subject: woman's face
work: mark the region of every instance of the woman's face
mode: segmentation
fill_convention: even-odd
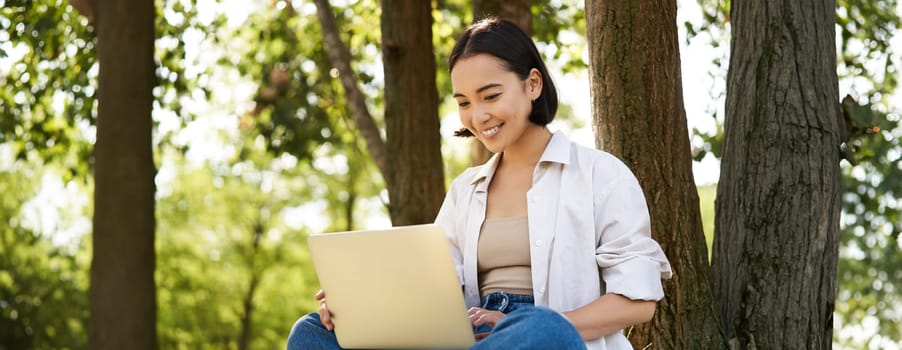
[[[453,95],[459,106],[459,112],[462,124],[482,142],[486,148],[495,153],[503,152],[507,147],[517,144],[526,130],[531,127],[540,127],[527,120],[532,108],[532,101],[541,95],[542,85],[541,74],[534,68],[525,80],[521,80],[515,73],[507,70],[501,60],[489,54],[479,54],[474,56],[460,59],[455,65],[451,73]]]

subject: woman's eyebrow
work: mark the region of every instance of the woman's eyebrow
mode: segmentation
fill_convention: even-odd
[[[503,86],[499,83],[489,83],[477,89],[476,92],[477,94],[491,88]],[[465,97],[463,94],[459,93],[455,93],[454,92],[453,97]]]

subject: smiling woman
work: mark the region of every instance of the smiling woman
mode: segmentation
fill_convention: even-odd
[[[490,347],[506,347],[503,334],[535,331],[529,327],[504,326],[516,320],[505,317],[505,310],[492,308],[489,301],[511,292],[527,294],[535,308],[551,308],[562,315],[591,349],[631,348],[620,330],[632,324],[644,322],[653,315],[655,303],[662,295],[660,278],[670,276],[670,267],[659,246],[649,237],[648,214],[641,189],[629,169],[610,154],[576,145],[560,132],[552,134],[546,126],[555,116],[558,100],[554,84],[540,55],[529,37],[516,26],[506,21],[491,19],[472,25],[458,41],[449,60],[454,96],[459,106],[460,119],[466,131],[458,132],[459,136],[474,136],[496,155],[484,165],[464,172],[453,183],[437,221],[443,225],[458,254],[465,294],[478,331],[491,331],[481,344]],[[510,247],[495,251],[490,239],[502,234],[510,241],[525,241],[525,252]],[[528,258],[516,259],[521,253]],[[619,204],[609,203],[615,197]]]
[[[552,133],[547,127],[557,112],[558,98],[555,86],[533,41],[512,22],[488,18],[469,27],[454,46],[449,61],[453,95],[459,107],[462,128],[457,136],[474,136],[496,155],[483,165],[466,170],[453,181],[436,220],[446,233],[474,331],[477,349],[553,348],[558,349],[632,349],[622,331],[627,326],[648,321],[653,316],[656,301],[664,297],[660,278],[670,278],[670,264],[657,243],[651,239],[648,211],[642,190],[631,172],[621,161],[607,153],[573,143],[561,132]],[[289,348],[338,347],[324,293],[317,293],[321,312],[305,315],[295,324],[289,337]]]
[[[455,89],[454,96],[458,104],[461,122],[470,135],[475,135],[492,153],[499,153],[510,147],[516,148],[534,144],[531,139],[545,138],[546,143],[550,133],[544,126],[531,122],[528,118],[534,102],[541,92],[543,80],[538,70],[532,68],[524,81],[518,75],[506,69],[502,60],[487,54],[478,54],[455,62],[455,68],[451,73],[452,83]],[[531,137],[520,138],[527,135]]]
[[[557,111],[558,101],[557,91],[546,66],[536,47],[525,33],[513,24],[509,27],[499,26],[492,27],[492,21],[484,21],[474,25],[460,38],[449,59],[452,81],[455,89],[454,96],[461,108],[461,119],[465,127],[457,132],[455,136],[474,136],[473,131],[464,120],[466,115],[464,111],[471,102],[465,99],[478,97],[467,96],[462,89],[475,88],[470,94],[485,92],[481,98],[498,97],[500,92],[493,93],[485,91],[492,87],[501,88],[505,86],[500,79],[507,75],[514,75],[523,93],[528,93],[528,98],[532,104],[527,115],[530,121],[539,126],[545,126],[553,120]],[[473,58],[477,61],[471,62],[461,69],[455,69],[458,64]],[[479,34],[492,31],[495,36]],[[524,35],[529,44],[523,45]],[[464,84],[478,86],[458,86]],[[514,88],[513,84],[506,88]]]

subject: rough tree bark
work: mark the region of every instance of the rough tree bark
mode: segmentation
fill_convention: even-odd
[[[152,152],[152,89],[154,85],[154,2],[149,0],[95,0],[92,7],[97,34],[98,60],[99,64],[97,134],[94,152],[95,178],[93,229],[93,255],[90,277],[90,314],[88,328],[88,347],[92,349],[157,349],[155,284],[154,215],[154,183],[155,169]]]
[[[350,64],[348,49],[341,41],[328,0],[315,0],[331,63],[338,69],[358,127],[366,140],[369,149],[386,181],[389,195],[389,211],[393,226],[428,223],[434,220],[444,196],[444,179],[440,145],[438,98],[435,78],[436,66],[433,52],[431,2],[414,0],[382,0],[382,24],[383,66],[385,74],[385,110],[386,140],[382,141],[379,131],[366,107]]]
[[[485,18],[495,16],[513,22],[530,35],[532,34],[531,15],[531,0],[472,0],[472,6],[474,17],[474,22]],[[478,140],[472,137],[471,144],[471,162],[473,166],[484,164],[493,154]]]
[[[586,9],[591,95],[597,146],[619,157],[633,170],[644,190],[651,216],[653,236],[662,246],[673,267],[673,279],[664,281],[665,297],[659,304],[652,322],[637,326],[630,332],[630,340],[637,349],[653,348],[660,349],[708,349],[723,348],[724,342],[718,327],[706,245],[701,222],[697,190],[691,168],[691,154],[682,93],[675,0],[654,0],[620,1],[586,0]]]
[[[726,337],[733,349],[826,349],[831,347],[833,305],[836,294],[840,203],[839,132],[837,113],[838,87],[835,44],[835,0],[786,0],[782,1],[732,1],[732,40],[727,85],[725,132],[721,172],[716,204],[716,231],[713,256],[714,280],[720,295],[720,314]]]
[[[431,2],[415,0],[382,0],[382,16],[383,64],[385,75],[385,110],[387,149],[390,156],[389,178],[395,183],[388,196],[393,225],[419,224],[432,222],[437,214],[444,196],[444,184],[443,165],[440,149],[440,130],[438,110],[439,101],[435,78],[436,66],[432,42],[432,27]]]

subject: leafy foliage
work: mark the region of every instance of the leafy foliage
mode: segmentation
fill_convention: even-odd
[[[567,73],[584,71],[588,68],[588,64],[583,58],[582,54],[586,49],[587,44],[585,40],[586,27],[585,10],[583,4],[573,1],[552,2],[547,0],[533,2],[531,9],[533,28],[533,38],[539,43],[551,46],[553,53],[552,60],[563,60],[562,72]],[[565,32],[576,33],[583,37],[568,35],[560,35]]]
[[[287,153],[303,160],[309,160],[320,145],[350,143],[353,137],[339,129],[348,113],[339,82],[334,77],[324,49],[315,13],[298,13],[292,6],[282,3],[281,8],[267,8],[250,16],[248,22],[252,25],[239,27],[235,37],[247,40],[258,40],[258,45],[246,47],[238,68],[241,73],[261,83],[255,101],[254,109],[242,117],[242,124],[256,127],[264,137],[270,150],[276,154]]]
[[[86,179],[92,168],[92,149],[96,111],[97,66],[94,27],[65,0],[23,1],[6,1],[0,12],[0,58],[9,62],[9,69],[0,68],[0,143],[12,143],[17,159],[40,159],[47,163],[59,163],[66,171],[67,178]],[[209,95],[209,89],[203,76],[207,72],[198,70],[197,51],[193,45],[201,38],[212,36],[225,19],[221,16],[200,16],[195,0],[168,0],[158,2],[156,30],[157,86],[154,90],[156,108],[174,111],[183,124],[193,119],[192,111],[183,107],[186,97]],[[158,135],[157,145],[169,146],[168,134]]]
[[[300,162],[312,165],[310,170],[323,176],[318,178],[336,191],[320,191],[329,204],[328,210],[336,214],[332,227],[339,229],[350,229],[354,227],[354,207],[358,200],[376,195],[382,186],[370,186],[382,182],[357,133],[336,70],[332,68],[323,46],[320,25],[312,4],[291,4],[277,1],[273,6],[264,8],[248,17],[248,25],[240,27],[231,35],[238,39],[259,40],[258,45],[248,46],[237,50],[237,68],[241,74],[259,83],[253,109],[241,116],[240,126],[254,129],[262,136],[268,151],[275,155],[286,154],[293,156]],[[378,124],[384,124],[378,107],[382,102],[380,82],[381,62],[379,55],[379,6],[373,1],[360,1],[334,10],[338,26],[343,29],[343,42],[349,43],[355,71],[368,105]],[[337,169],[331,162],[317,161],[317,159],[340,159]]]
[[[157,278],[160,308],[159,328],[161,348],[238,348],[244,327],[248,327],[248,349],[266,349],[284,347],[288,329],[299,316],[315,309],[316,304],[312,297],[318,283],[307,251],[304,231],[286,226],[282,211],[304,200],[304,184],[293,170],[279,169],[270,157],[260,152],[263,148],[262,140],[245,141],[258,149],[240,152],[238,158],[223,164],[204,164],[197,168],[181,160],[172,165],[181,175],[158,201],[159,233]]]
[[[64,247],[53,245],[47,237],[24,226],[22,222],[20,209],[34,194],[33,178],[40,178],[40,172],[31,167],[25,167],[23,161],[0,172],[0,222],[6,223],[0,227],[0,349],[77,349],[85,347],[88,303],[87,292],[88,273],[84,245],[79,243],[76,252]]]
[[[81,160],[90,158],[90,144],[79,128],[85,129],[92,125],[95,104],[97,69],[93,28],[65,0],[50,1],[8,1],[0,10],[0,57],[10,62],[9,70],[0,67],[0,126],[0,143],[12,143],[17,160],[27,158],[30,152],[39,152],[46,161],[59,161],[68,170],[70,176],[87,174],[90,164]]]
[[[899,238],[902,233],[902,203],[898,200],[902,195],[902,150],[899,143],[902,130],[899,125],[899,115],[889,115],[878,111],[880,107],[869,104],[860,105],[844,103],[846,110],[853,115],[850,124],[868,121],[861,129],[868,130],[853,134],[851,144],[857,165],[843,162],[843,232],[841,238],[841,256],[839,270],[839,291],[836,311],[840,314],[842,322],[849,324],[862,324],[868,318],[876,318],[879,322],[879,334],[890,339],[902,340],[902,330],[898,326],[902,321],[902,314],[897,306],[902,304],[902,271],[897,267],[902,265],[902,243]]]
[[[897,66],[893,58],[895,51],[891,44],[892,39],[902,25],[902,21],[897,12],[898,4],[897,0],[838,0],[837,19],[840,43],[840,49],[838,60],[841,75],[846,78],[863,79],[870,84],[853,84],[865,86],[853,86],[853,89],[858,88],[862,94],[879,96],[891,94],[898,86]]]

